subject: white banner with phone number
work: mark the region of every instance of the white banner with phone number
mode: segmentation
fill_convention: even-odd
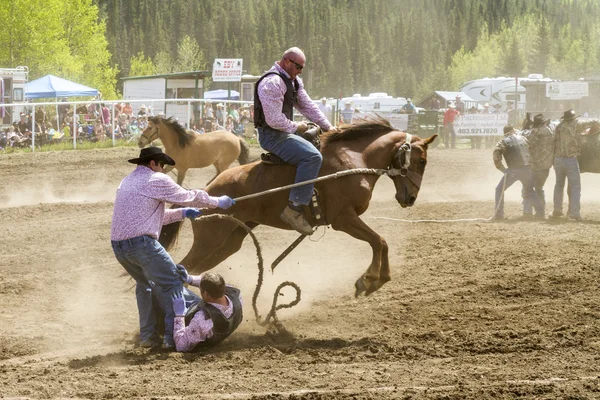
[[[455,118],[454,127],[457,136],[502,136],[504,126],[506,126],[508,122],[508,113],[499,113],[495,114],[466,114]]]

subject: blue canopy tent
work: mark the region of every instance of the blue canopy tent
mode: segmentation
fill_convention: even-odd
[[[239,92],[234,90],[229,91],[225,89],[219,89],[215,90],[204,92],[204,99],[219,100],[239,100]],[[228,92],[230,92],[230,97],[228,97]]]
[[[81,84],[70,81],[51,75],[46,75],[46,76],[30,82],[26,86],[26,99],[61,97],[86,96],[97,96],[99,91]]]

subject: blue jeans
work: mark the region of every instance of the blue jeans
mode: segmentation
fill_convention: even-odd
[[[111,241],[112,247],[117,260],[136,281],[136,298],[138,308],[141,340],[146,340],[157,336],[155,311],[152,302],[152,292],[157,291],[156,295],[162,298],[165,312],[164,325],[165,323],[164,344],[173,345],[174,313],[172,303],[172,294],[183,289],[181,277],[177,274],[175,264],[170,256],[158,241],[149,236],[140,236],[134,238],[118,241]]]
[[[311,143],[297,135],[276,130],[269,128],[258,128],[259,136],[259,142],[262,148],[278,156],[284,161],[297,167],[295,179],[294,183],[300,182],[317,178],[322,162],[322,154]],[[314,184],[308,184],[298,187],[292,188],[289,196],[289,200],[297,204],[308,205],[312,196]]]
[[[184,287],[182,292],[185,303],[186,309],[188,309],[199,302],[202,298],[200,296]],[[165,309],[166,309],[163,296],[159,295],[157,291],[153,291],[153,296],[156,302],[155,304],[159,307],[155,310],[157,317],[163,317],[165,314]]]
[[[545,208],[546,204],[545,199],[544,185],[549,175],[549,169],[534,169],[532,171],[534,192],[536,193],[539,200],[542,206],[543,214],[545,214]],[[523,192],[523,213],[529,215],[533,214],[533,205],[529,198],[526,198]]]
[[[554,190],[554,212],[558,213],[562,213],[562,207],[564,192],[565,180],[568,180],[568,194],[569,198],[568,211],[568,216],[573,217],[580,217],[580,209],[581,187],[580,171],[578,161],[576,157],[554,157],[554,164],[553,164],[556,176],[556,182]]]
[[[521,168],[508,168],[496,188],[495,195],[495,217],[500,218],[504,218],[504,191],[514,184],[515,182],[519,181],[523,184],[522,195],[524,200],[531,201],[538,215],[544,215],[542,205],[538,197],[533,188],[533,182],[532,171],[530,167],[523,167]]]

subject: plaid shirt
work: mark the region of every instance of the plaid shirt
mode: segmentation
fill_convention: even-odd
[[[496,167],[499,170],[503,173],[505,173],[507,169],[504,165],[502,160],[505,153],[506,153],[507,145],[504,139],[510,135],[508,135],[501,140],[497,142],[494,148],[493,153],[493,160]],[[528,148],[528,138],[523,136],[525,140],[525,144]],[[521,135],[517,133],[512,133],[511,135],[515,134]]]
[[[532,129],[528,136],[527,136],[531,158],[532,168],[535,170],[540,170],[552,168],[554,157],[554,137],[549,127],[544,125]]]
[[[580,153],[580,134],[594,122],[579,123],[576,119],[560,122],[555,131],[555,157],[577,157]]]

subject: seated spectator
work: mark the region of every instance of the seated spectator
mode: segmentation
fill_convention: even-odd
[[[233,132],[234,124],[233,119],[231,115],[228,115],[227,118],[226,122],[225,129],[226,130],[230,132]]]
[[[106,137],[104,126],[101,120],[98,120],[94,126],[93,133],[93,134],[95,141],[103,141],[107,138]]]

